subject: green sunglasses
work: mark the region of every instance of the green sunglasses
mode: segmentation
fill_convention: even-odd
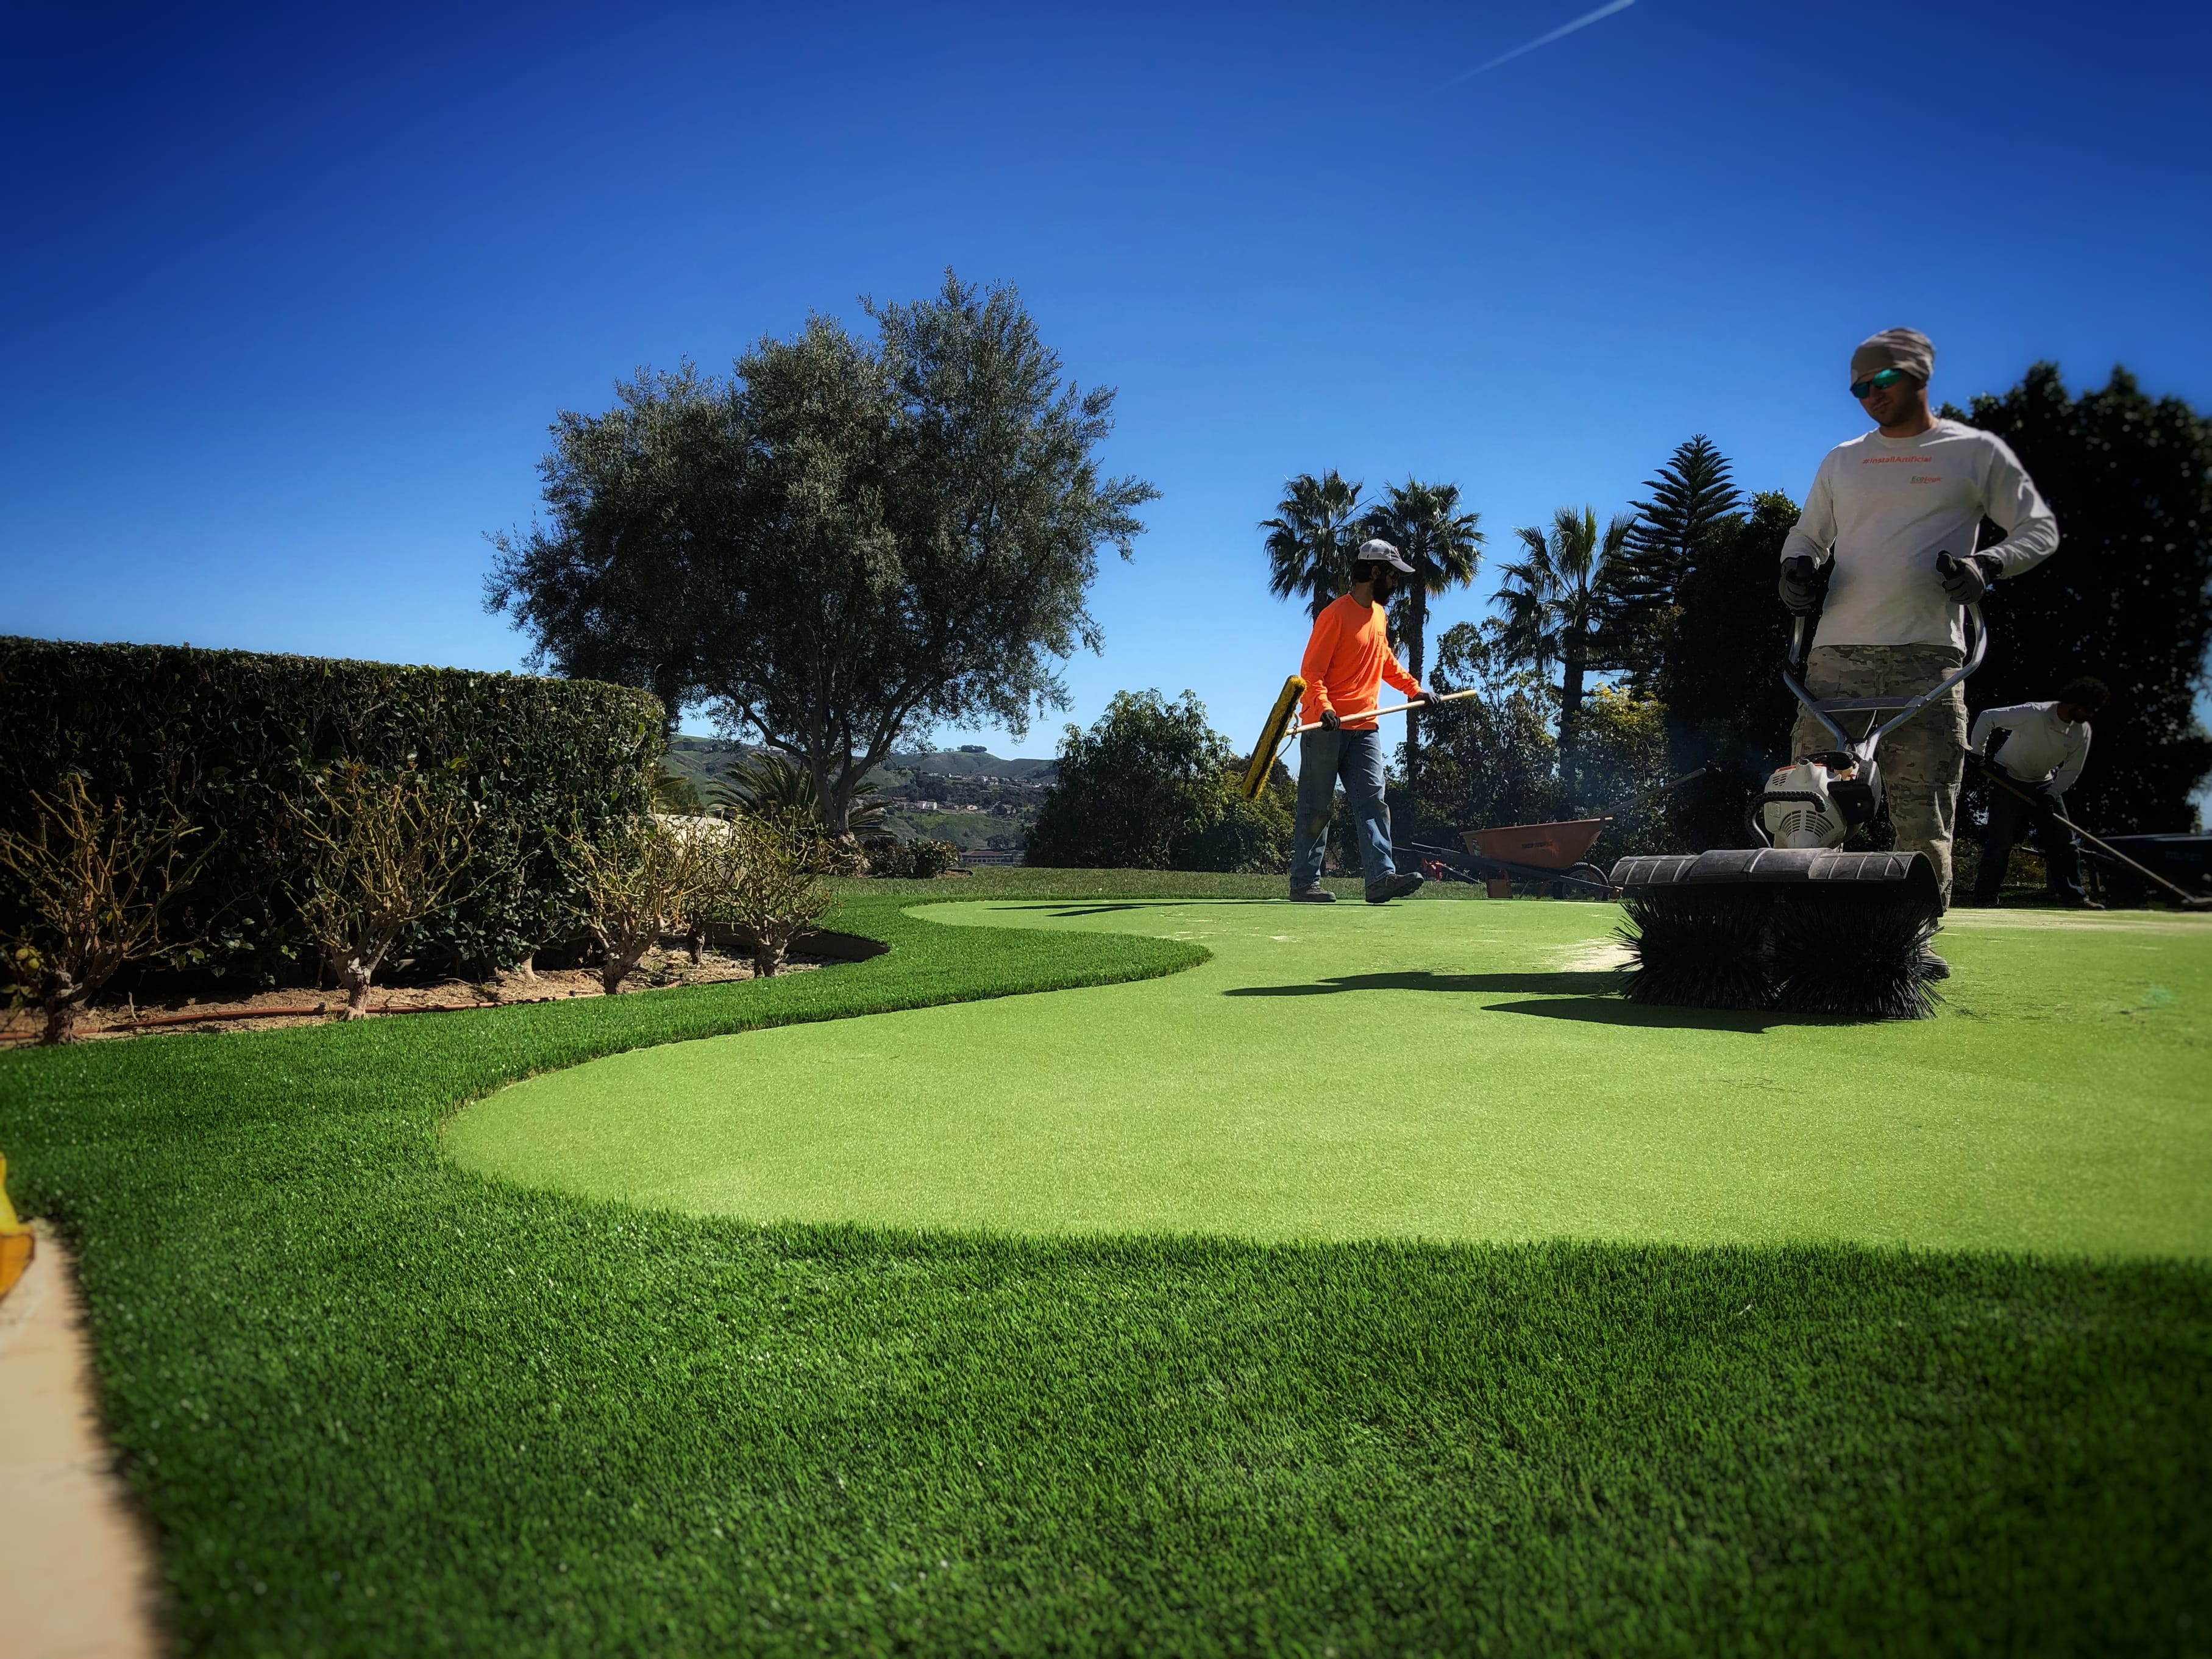
[[[1893,367],[1879,371],[1868,378],[1853,383],[1849,389],[1853,398],[1863,399],[1876,389],[1886,389],[1905,378],[1904,371]]]

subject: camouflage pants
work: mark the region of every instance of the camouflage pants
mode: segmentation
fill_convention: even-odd
[[[1923,851],[1934,866],[1947,906],[1951,889],[1953,821],[1962,773],[1967,726],[1963,687],[1955,687],[1946,699],[1929,704],[1883,741],[1877,757],[1899,849]],[[1815,647],[1809,653],[1803,684],[1815,698],[1908,696],[1927,690],[1959,666],[1964,657],[1955,647],[1917,644]],[[1793,731],[1793,757],[1833,748],[1833,739],[1809,713],[1801,709]],[[1838,715],[1838,723],[1856,739],[1869,729],[1866,714]]]

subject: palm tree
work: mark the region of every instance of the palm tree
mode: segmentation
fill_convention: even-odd
[[[1397,634],[1404,643],[1407,669],[1416,681],[1422,681],[1425,667],[1425,635],[1431,600],[1455,587],[1471,584],[1479,568],[1484,539],[1478,512],[1459,512],[1460,490],[1455,483],[1423,484],[1410,479],[1402,486],[1389,486],[1387,498],[1370,510],[1361,526],[1361,534],[1393,543],[1414,570],[1393,606]],[[1419,723],[1409,717],[1405,740],[1408,779],[1419,771]]]
[[[1601,538],[1593,508],[1558,508],[1549,532],[1530,526],[1516,529],[1527,556],[1502,568],[1503,580],[1495,597],[1506,613],[1501,643],[1513,659],[1547,672],[1553,663],[1560,664],[1563,678],[1559,737],[1562,782],[1571,803],[1577,799],[1578,729],[1586,672],[1592,665],[1594,640],[1603,617],[1605,599],[1601,588],[1608,563],[1620,556],[1636,521],[1633,514],[1613,515]]]
[[[822,801],[811,772],[787,754],[760,750],[731,769],[730,783],[720,792],[725,799],[756,814],[768,816],[798,814],[822,819]],[[860,836],[879,830],[887,808],[876,798],[878,786],[865,780],[855,786],[848,815],[848,831]]]
[[[1264,544],[1271,563],[1270,591],[1281,599],[1306,595],[1310,615],[1315,617],[1350,586],[1351,556],[1361,538],[1356,519],[1362,484],[1346,482],[1333,468],[1318,478],[1308,473],[1289,479],[1276,517],[1261,521],[1259,527],[1269,532]]]

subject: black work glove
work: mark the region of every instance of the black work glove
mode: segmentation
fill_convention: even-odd
[[[1793,616],[1805,616],[1816,608],[1826,586],[1814,559],[1802,555],[1783,561],[1778,591],[1784,605]]]
[[[1334,708],[1326,708],[1320,714],[1319,721],[1323,729],[1333,732],[1339,730],[1341,724],[1340,718]]]
[[[1431,710],[1440,706],[1442,700],[1440,695],[1431,690],[1424,690],[1414,695],[1414,701],[1421,708]]]
[[[1963,605],[1978,603],[2001,568],[1999,561],[1993,556],[1980,553],[1961,561],[1945,552],[1938,553],[1936,565],[1946,597],[1953,603]]]

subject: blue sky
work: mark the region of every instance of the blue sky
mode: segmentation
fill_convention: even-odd
[[[2212,15],[2201,6],[1958,4],[1909,10],[1644,0],[1482,73],[1466,74],[1589,9],[1515,1],[1454,8],[301,8],[145,10],[12,6],[0,18],[0,135],[11,255],[0,262],[0,632],[233,646],[497,668],[519,665],[526,642],[480,605],[489,532],[529,520],[546,424],[560,408],[602,409],[617,376],[690,356],[718,370],[762,333],[790,334],[814,308],[860,322],[855,296],[915,297],[943,272],[1016,283],[1075,379],[1121,388],[1109,464],[1161,488],[1133,564],[1109,559],[1094,596],[1107,649],[1067,665],[1074,719],[1089,720],[1116,688],[1194,689],[1241,745],[1298,653],[1303,619],[1267,596],[1258,532],[1287,474],[1334,466],[1374,487],[1412,474],[1459,481],[1502,557],[1512,530],[1571,501],[1618,510],[1681,438],[1711,433],[1750,485],[1802,492],[1823,450],[1862,424],[1840,385],[1850,346],[1875,328],[1910,322],[1938,342],[1937,392],[1961,399],[2053,356],[2077,385],[2124,361],[2151,389],[2212,408],[2212,148],[2200,118]],[[1015,744],[998,732],[942,734],[1048,754],[1060,716]],[[1478,611],[1492,575],[1443,618]]]

